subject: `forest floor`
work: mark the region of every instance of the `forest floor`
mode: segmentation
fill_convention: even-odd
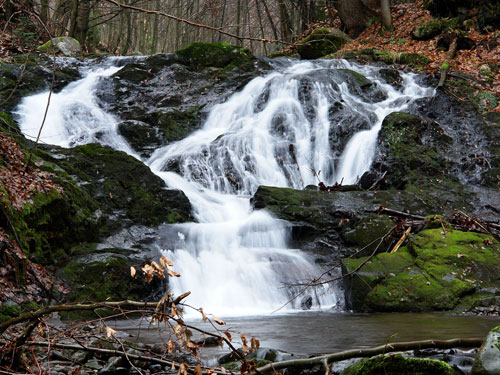
[[[432,61],[422,69],[429,74],[437,74],[446,58],[447,51],[437,48],[438,36],[426,41],[420,41],[412,39],[412,31],[414,27],[432,19],[430,12],[424,9],[421,4],[417,2],[392,6],[393,23],[394,31],[384,31],[380,22],[375,23],[366,29],[352,42],[343,46],[341,51],[356,50],[367,48],[373,48],[398,53],[404,52],[424,54]],[[469,50],[459,50],[450,62],[450,71],[458,71],[466,74],[471,77],[471,81],[477,85],[483,90],[493,92],[500,101],[500,29],[486,33],[481,33],[472,21],[471,26],[465,35],[474,42],[474,47]],[[491,76],[487,78],[479,72],[484,64],[490,64],[495,67],[491,72]],[[494,110],[500,112],[500,104]]]

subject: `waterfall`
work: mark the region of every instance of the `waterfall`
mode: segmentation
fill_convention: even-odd
[[[320,180],[329,185],[342,180],[344,184],[353,183],[369,168],[375,153],[377,135],[385,115],[395,111],[402,111],[417,98],[430,95],[432,90],[419,86],[412,74],[402,74],[402,89],[396,89],[379,78],[379,68],[357,66],[341,60],[306,62],[278,61],[273,72],[263,77],[257,77],[223,103],[213,105],[202,128],[182,140],[157,149],[145,163],[172,188],[184,190],[192,205],[197,222],[175,225],[173,247],[163,252],[175,262],[175,268],[182,276],[170,281],[170,287],[176,295],[190,290],[189,304],[220,315],[245,315],[266,314],[285,305],[284,311],[300,308],[300,298],[288,303],[301,288],[286,285],[310,280],[322,272],[309,257],[298,249],[290,249],[289,230],[287,225],[263,210],[252,211],[250,197],[260,184],[301,189]],[[119,68],[112,66],[95,66],[84,78],[69,85],[58,94],[54,94],[41,140],[66,147],[91,142],[99,142],[127,152],[138,157],[117,132],[117,114],[111,114],[97,104],[94,91],[97,80],[115,73]],[[17,111],[23,133],[35,137],[46,105],[48,92],[24,98]],[[334,284],[310,290],[314,308],[328,308],[341,305],[342,299]],[[173,161],[179,167],[180,175],[168,170]],[[359,72],[372,82],[360,82]]]

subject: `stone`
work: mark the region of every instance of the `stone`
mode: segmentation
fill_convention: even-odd
[[[500,375],[500,326],[497,326],[490,331],[478,352],[472,367],[471,375]]]
[[[341,46],[353,40],[351,38],[340,30],[335,28],[317,28],[309,35],[297,43],[297,51],[302,59],[316,59],[338,51]]]
[[[70,57],[79,57],[82,53],[80,43],[76,39],[69,37],[56,37],[58,38],[53,38],[38,48],[39,51],[47,53],[51,53],[54,46],[57,51],[65,56]]]
[[[442,32],[445,26],[444,22],[436,19],[431,20],[426,22],[422,24],[415,26],[412,30],[412,37],[417,40],[428,40],[433,38]]]
[[[313,301],[312,296],[308,295],[305,295],[301,300],[300,305],[302,310],[310,310],[312,306]]]

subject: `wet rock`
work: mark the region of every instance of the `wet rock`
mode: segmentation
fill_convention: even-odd
[[[486,338],[477,355],[472,368],[472,375],[496,375],[500,374],[500,325],[491,330]]]
[[[402,87],[402,84],[403,80],[400,73],[396,70],[394,69],[382,68],[384,69],[380,69],[378,73],[380,77],[384,80],[389,84],[398,89]]]
[[[99,205],[100,212],[99,217],[101,236],[110,235],[124,228],[139,224],[148,225],[157,225],[164,223],[184,222],[192,220],[190,203],[182,191],[166,189],[164,181],[152,173],[150,169],[138,160],[124,153],[96,144],[90,144],[69,149],[50,148],[52,155],[59,157],[58,164],[78,181],[81,186]]]
[[[349,36],[338,29],[334,28],[317,28],[308,36],[297,43],[297,51],[302,59],[316,59],[337,51],[342,45],[351,41]]]
[[[223,43],[216,44],[206,43],[194,43],[175,54],[160,54],[127,62],[122,69],[112,76],[101,79],[97,89],[97,96],[113,111],[126,120],[121,129],[136,151],[145,157],[149,156],[154,148],[161,147],[185,137],[190,133],[199,128],[210,106],[224,100],[250,80],[270,68],[267,63],[252,56],[247,49]]]
[[[302,310],[309,310],[311,309],[313,300],[311,296],[309,295],[302,297],[300,304]]]

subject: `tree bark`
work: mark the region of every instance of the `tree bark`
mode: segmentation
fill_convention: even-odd
[[[368,23],[369,19],[375,16],[374,12],[370,10],[367,6],[365,6],[361,0],[336,0],[334,3],[338,11],[339,16],[341,19],[350,37],[355,37],[361,33],[366,27]]]
[[[385,29],[390,31],[393,27],[392,21],[392,17],[390,7],[390,0],[381,0],[380,7],[381,5],[382,18],[382,22]]]

